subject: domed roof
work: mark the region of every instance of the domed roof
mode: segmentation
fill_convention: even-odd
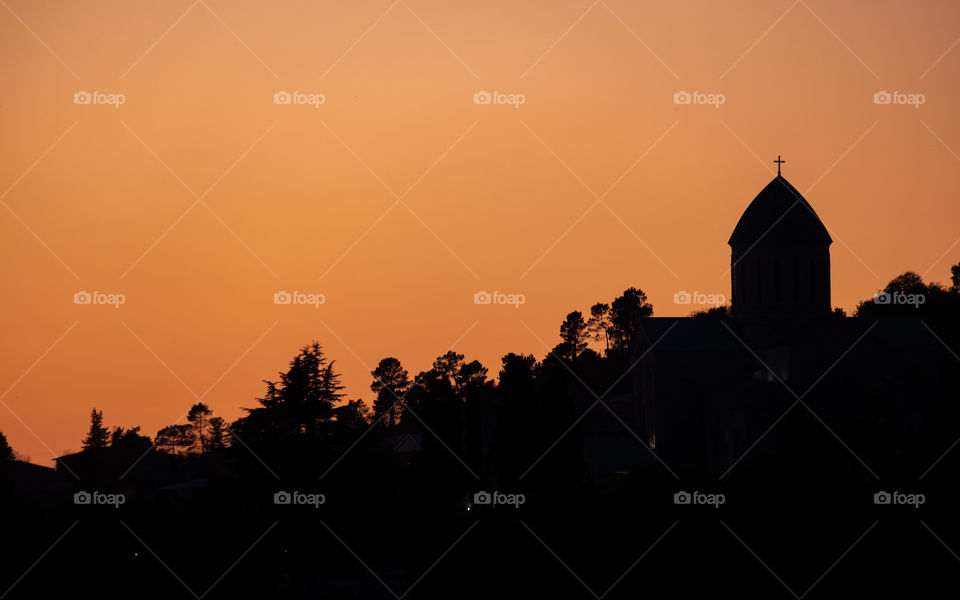
[[[779,174],[759,193],[743,213],[728,242],[729,246],[750,246],[761,241],[765,243],[809,243],[829,245],[832,240],[827,230],[813,209],[797,190]]]

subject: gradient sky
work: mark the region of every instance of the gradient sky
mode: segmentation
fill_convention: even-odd
[[[833,304],[848,310],[905,269],[943,282],[959,258],[960,47],[960,3],[804,0],[645,2],[570,0],[451,2],[436,0],[361,0],[349,2],[1,0],[0,5],[0,246],[3,265],[0,426],[15,449],[40,464],[79,447],[93,406],[103,409],[108,426],[140,426],[151,436],[163,425],[180,422],[198,397],[227,419],[239,417],[302,344],[318,338],[344,375],[349,397],[372,401],[369,371],[382,357],[397,356],[414,376],[450,347],[484,363],[495,378],[501,356],[512,351],[542,355],[556,342],[565,313],[611,299],[631,285],[645,289],[659,316],[685,315],[697,307],[673,304],[676,291],[729,294],[729,235],[750,200],[775,174],[775,156],[785,157],[784,174],[808,199],[832,233]],[[524,294],[523,306],[475,305],[472,296],[479,290]],[[73,304],[77,291],[124,294],[123,307]],[[278,290],[325,295],[321,307],[273,304]],[[278,90],[325,95],[321,106],[274,104]],[[77,91],[124,94],[122,106],[74,104]],[[525,95],[522,106],[474,104],[480,90]],[[723,94],[722,106],[674,104],[677,91]],[[923,94],[923,105],[873,103],[878,91]]]

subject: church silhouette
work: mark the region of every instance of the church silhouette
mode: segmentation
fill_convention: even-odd
[[[881,320],[849,317],[831,309],[830,233],[810,204],[783,176],[779,172],[748,205],[729,237],[731,301],[729,311],[714,311],[688,317],[650,317],[643,319],[632,354],[631,388],[605,400],[616,415],[597,413],[585,421],[584,458],[594,476],[658,469],[664,466],[636,443],[634,432],[674,473],[713,482],[737,471],[762,465],[770,469],[801,448],[807,455],[792,457],[813,469],[817,460],[846,460],[869,477],[880,468],[903,468],[882,441],[891,434],[904,439],[921,439],[943,413],[945,375],[951,368],[948,357],[917,316],[905,313]],[[814,437],[825,439],[822,449],[806,443]],[[811,423],[795,424],[799,416],[801,412]]]

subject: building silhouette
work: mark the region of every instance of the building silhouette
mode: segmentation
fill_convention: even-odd
[[[632,353],[631,389],[611,394],[606,401],[616,416],[600,410],[584,421],[584,459],[595,476],[663,468],[649,451],[636,442],[637,436],[673,470],[690,478],[719,479],[749,452],[749,464],[770,466],[789,460],[814,470],[825,461],[858,460],[844,453],[836,438],[857,446],[874,460],[874,468],[888,460],[891,468],[898,468],[886,436],[921,442],[950,410],[946,391],[950,375],[949,357],[917,316],[909,314],[880,319],[846,317],[831,310],[830,234],[808,201],[779,173],[748,205],[728,238],[731,251],[731,303],[729,311],[685,317],[651,317],[643,319]]]

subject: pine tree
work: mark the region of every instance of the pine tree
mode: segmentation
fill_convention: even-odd
[[[89,430],[87,435],[82,442],[84,449],[97,448],[103,448],[107,447],[110,441],[110,432],[103,424],[103,417],[102,412],[94,408],[91,412],[91,421]]]

